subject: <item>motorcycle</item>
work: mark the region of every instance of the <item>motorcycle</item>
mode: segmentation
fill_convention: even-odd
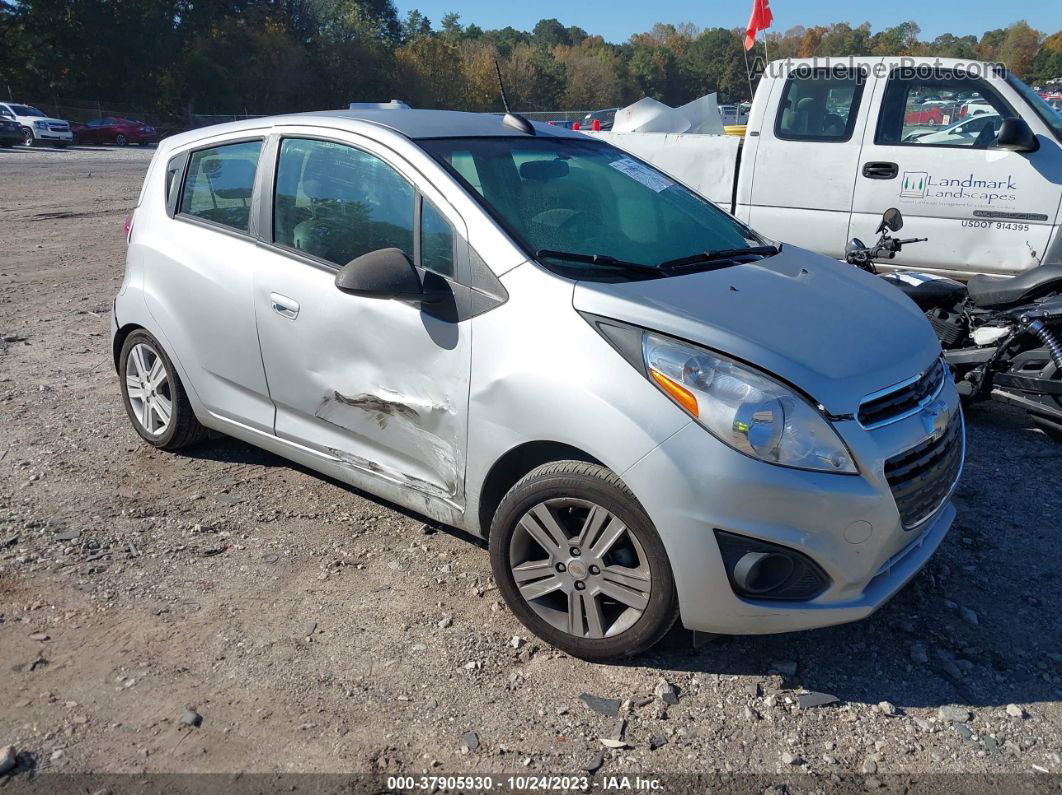
[[[898,270],[880,274],[874,261],[893,258],[907,245],[928,240],[924,238],[898,239],[889,235],[902,229],[903,219],[899,209],[887,209],[876,232],[880,238],[871,248],[855,237],[846,246],[845,261],[881,277],[905,293],[925,314],[940,341],[944,356],[964,402],[988,398],[1025,409],[1034,423],[1055,441],[1062,442],[1062,265],[1042,265],[1013,277],[972,276],[966,284],[945,277],[919,272]]]

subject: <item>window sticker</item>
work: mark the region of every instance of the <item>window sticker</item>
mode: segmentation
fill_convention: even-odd
[[[673,181],[635,161],[629,158],[621,158],[608,164],[609,165],[652,190],[658,193],[675,184]]]

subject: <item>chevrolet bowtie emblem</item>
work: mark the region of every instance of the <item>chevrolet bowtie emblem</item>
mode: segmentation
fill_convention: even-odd
[[[923,424],[927,433],[934,439],[938,438],[945,432],[947,425],[946,404],[940,400],[933,400],[925,405],[922,409],[921,416]]]

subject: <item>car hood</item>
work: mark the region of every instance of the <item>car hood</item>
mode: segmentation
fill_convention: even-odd
[[[70,124],[67,121],[51,117],[29,116],[18,117],[23,123],[30,122],[30,123],[40,121],[58,124]]]
[[[617,283],[579,282],[574,289],[574,309],[631,323],[700,344],[768,371],[803,390],[834,414],[854,414],[863,396],[904,380],[926,369],[940,354],[940,346],[926,318],[903,293],[882,280],[854,267],[787,244],[779,254],[754,263],[660,279]]]

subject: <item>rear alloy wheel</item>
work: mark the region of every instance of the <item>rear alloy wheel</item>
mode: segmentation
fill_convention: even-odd
[[[205,437],[205,431],[196,418],[180,381],[170,361],[154,337],[141,329],[131,333],[124,342],[119,362],[119,373],[124,406],[135,430],[147,442],[160,449],[173,450],[194,443]]]
[[[27,147],[32,147],[35,142],[35,138],[33,133],[31,129],[27,127],[22,128],[23,141],[23,145]]]
[[[128,141],[127,137],[124,134],[118,133],[115,138],[115,145],[123,147],[127,145]]]
[[[509,606],[525,626],[555,646],[584,659],[598,661],[639,653],[656,643],[671,628],[678,614],[673,577],[662,543],[640,504],[617,476],[603,467],[574,460],[545,465],[529,473],[507,494],[497,512],[490,534],[491,559],[496,581]]]

